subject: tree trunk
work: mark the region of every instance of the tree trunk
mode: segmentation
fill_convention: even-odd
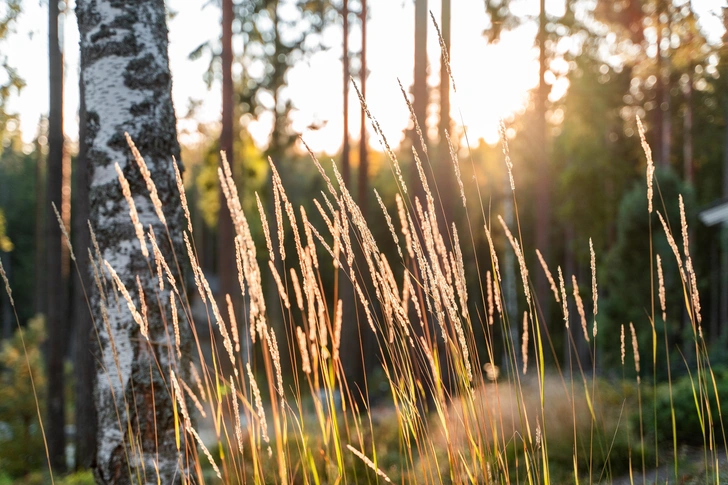
[[[222,0],[222,127],[220,141],[220,148],[226,155],[230,168],[234,171],[234,160],[235,156],[233,136],[234,120],[233,115],[235,103],[233,90],[232,67],[233,57],[232,42],[233,0]],[[237,289],[236,259],[234,245],[234,235],[232,219],[222,190],[219,191],[220,204],[218,224],[218,273],[219,281],[218,304],[222,309],[227,307],[225,295],[230,294],[236,313],[240,308],[240,293]]]
[[[35,291],[34,300],[34,314],[45,313],[46,305],[46,279],[45,260],[46,256],[45,251],[45,215],[46,211],[44,188],[45,190],[43,165],[46,161],[43,152],[43,146],[40,141],[40,137],[45,135],[45,124],[42,117],[39,123],[37,137],[35,142],[36,158],[35,181],[35,200],[36,204],[35,211],[35,250],[34,263],[35,267],[34,286]]]
[[[349,128],[349,105],[348,101],[349,95],[350,70],[349,53],[349,44],[348,40],[349,34],[349,24],[348,17],[349,13],[348,0],[343,0],[342,12],[343,22],[343,117],[343,132],[342,161],[342,176],[346,186],[350,188],[350,151]]]
[[[545,8],[545,0],[540,0],[539,29],[538,34],[539,56],[539,82],[536,100],[536,133],[538,151],[536,155],[538,166],[537,170],[538,180],[536,187],[536,218],[535,231],[536,247],[540,250],[547,262],[550,257],[550,221],[551,217],[550,198],[550,161],[546,119],[546,108],[548,93],[548,88],[545,81],[545,74],[547,69],[546,42],[547,34],[546,30],[547,22]],[[551,301],[549,293],[549,284],[544,273],[537,270],[535,280],[536,296],[545,318],[550,314]]]
[[[440,67],[439,100],[440,104],[439,123],[439,138],[438,151],[435,170],[437,174],[436,185],[443,214],[443,219],[440,225],[440,230],[445,234],[450,234],[450,225],[454,220],[453,207],[458,199],[455,195],[456,182],[448,145],[447,146],[445,132],[451,132],[450,105],[450,80],[447,69],[445,55],[441,55]],[[450,53],[451,21],[451,0],[442,0],[442,11],[440,27],[442,38],[448,58]]]
[[[728,323],[728,222],[724,222],[721,226],[720,231],[721,259],[721,291],[720,320],[724,325]],[[723,171],[723,187],[722,192],[724,199],[728,199],[728,123],[726,123],[724,138]],[[728,121],[728,100],[724,105],[724,117]],[[724,15],[728,16],[728,10],[724,10]],[[721,329],[721,333],[725,332]],[[726,35],[728,38],[728,31]]]
[[[671,96],[670,61],[669,46],[664,56],[659,44],[658,46],[658,61],[659,71],[658,82],[662,85],[660,102],[661,120],[661,125],[659,128],[661,131],[661,165],[667,168],[670,164],[670,158],[672,142],[672,130],[670,106]],[[668,17],[668,21],[666,26],[667,32],[667,39],[670,40],[670,31],[669,12],[664,12]],[[658,28],[662,30],[662,22],[658,19]]]
[[[176,449],[173,404],[170,393],[169,373],[172,369],[184,379],[189,366],[176,363],[173,341],[165,330],[165,321],[171,321],[169,283],[161,291],[153,271],[153,256],[143,256],[115,168],[116,163],[127,179],[137,209],[139,222],[146,230],[153,229],[163,255],[173,271],[177,268],[172,251],[179,255],[185,254],[182,238],[183,223],[172,158],[179,158],[175,113],[172,105],[165,4],[163,0],[137,0],[122,2],[111,0],[78,0],[77,7],[81,52],[81,68],[86,109],[86,141],[88,149],[90,217],[103,257],[115,271],[139,311],[138,277],[147,305],[148,339],[144,338],[125,303],[116,304],[112,293],[105,295],[96,290],[91,301],[100,340],[100,362],[96,373],[98,385],[95,394],[98,424],[95,476],[99,484],[162,483],[180,483],[187,472]],[[124,132],[129,133],[144,158],[159,195],[166,225],[156,215],[143,179],[125,140]],[[182,356],[188,356],[191,341],[189,325],[180,325]]]
[[[347,265],[340,273],[340,289],[343,308],[341,355],[342,365],[348,387],[353,401],[360,406],[367,402],[367,390],[366,369],[372,360],[369,356],[371,349],[371,340],[363,308],[355,293],[354,287],[348,274],[349,269]],[[357,199],[362,213],[366,218],[368,194],[368,149],[366,131],[366,114],[362,108],[360,122],[358,185]],[[362,0],[362,9],[360,15],[362,27],[362,41],[360,79],[360,89],[362,96],[366,99],[367,69],[367,0]],[[358,246],[354,244],[355,259],[361,264],[353,264],[363,269],[362,253]],[[361,271],[356,271],[358,282],[364,286]],[[343,229],[349,231],[351,238],[355,242],[354,231],[348,227]]]
[[[440,143],[444,148],[442,151],[443,159],[447,157],[447,147],[444,141],[444,131],[450,131],[451,118],[450,120],[450,80],[448,74],[444,56],[442,56],[440,70],[440,119],[439,134],[441,138]],[[442,37],[448,57],[448,59],[450,54],[451,34],[451,0],[442,0],[441,24],[440,27]]]
[[[63,110],[63,58],[60,45],[58,24],[59,16],[58,0],[50,0],[49,5],[49,107],[49,141],[46,215],[47,233],[46,243],[47,251],[47,278],[48,378],[48,420],[46,428],[50,463],[54,473],[64,473],[66,468],[65,451],[65,410],[63,365],[67,330],[64,299],[65,289],[63,274],[63,246],[62,235],[52,204],[61,212],[63,205],[63,165],[64,159]]]
[[[413,93],[414,97],[413,106],[415,116],[422,130],[424,138],[427,138],[427,108],[429,101],[427,82],[427,20],[428,9],[427,0],[415,0],[415,34],[414,57],[414,82]],[[413,129],[413,145],[419,148],[419,138]],[[425,153],[420,153],[420,157],[424,161]],[[415,170],[414,178],[418,180],[418,176]]]
[[[362,212],[362,215],[366,218],[368,211],[368,154],[366,124],[366,115],[362,108],[361,115],[361,124],[359,150],[358,196],[358,204]],[[367,93],[366,89],[368,72],[367,71],[367,0],[362,0],[362,9],[361,13],[362,31],[361,71],[360,75],[361,89],[362,96],[366,99]]]
[[[426,142],[427,138],[427,122],[426,118],[429,101],[429,96],[427,84],[427,35],[428,9],[427,0],[415,0],[414,39],[414,71],[412,92],[413,96],[412,107],[416,119],[419,124]],[[424,205],[425,197],[424,190],[413,158],[410,175],[410,183],[413,196],[419,198]],[[411,142],[424,165],[422,169],[427,170],[427,159],[421,149],[419,137],[414,126],[410,132]]]
[[[96,414],[93,399],[95,360],[95,338],[92,334],[92,321],[86,295],[92,290],[92,283],[87,250],[90,245],[90,236],[87,222],[89,217],[88,178],[84,92],[82,80],[80,86],[79,131],[79,150],[76,163],[75,185],[75,217],[73,231],[75,235],[74,246],[78,253],[77,264],[80,278],[74,288],[74,320],[76,325],[74,370],[75,380],[75,410],[76,438],[75,465],[76,469],[89,469],[93,464],[96,445]]]
[[[684,167],[684,180],[692,185],[694,177],[693,156],[693,88],[692,86],[694,69],[692,63],[689,65],[688,80],[685,86],[684,94],[685,102],[685,111],[683,119],[683,145]]]
[[[353,344],[356,340],[354,335],[359,333],[356,326],[356,305],[354,289],[347,275],[346,268],[338,273],[338,285],[339,297],[342,301],[343,325],[346,332],[345,337],[342,343],[344,351],[342,355],[342,361],[347,382],[351,383],[353,388],[362,381],[362,371],[361,358],[357,357],[362,353]],[[344,121],[342,155],[342,177],[345,184],[350,191],[352,190],[351,177],[349,127],[349,102],[348,104],[350,78],[349,45],[348,39],[349,35],[349,22],[348,18],[349,12],[348,0],[343,0],[342,10],[343,22],[343,113]]]

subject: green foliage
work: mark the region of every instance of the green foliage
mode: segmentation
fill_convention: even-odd
[[[0,485],[44,485],[51,482],[47,472],[35,471],[17,479],[13,479],[7,473],[0,473]],[[54,483],[58,485],[93,485],[95,482],[92,472],[88,470],[82,470],[63,477],[54,477]]]
[[[667,311],[667,322],[662,322],[659,305],[655,296],[655,325],[658,339],[656,371],[659,379],[664,379],[666,375],[663,332],[667,329],[670,345],[680,345],[682,341],[682,310],[684,303],[683,290],[675,258],[669,246],[663,229],[656,214],[648,215],[647,191],[645,181],[638,181],[630,191],[620,201],[616,241],[608,253],[602,270],[600,284],[609,289],[604,306],[605,317],[600,319],[600,334],[606,335],[601,342],[608,343],[619,342],[621,324],[625,325],[628,332],[628,322],[634,322],[642,358],[643,373],[652,373],[652,328],[649,321],[651,313],[651,273],[655,282],[655,295],[657,294],[657,272],[654,260],[655,255],[660,255],[664,271]],[[691,189],[670,170],[657,169],[653,210],[660,212],[671,227],[677,242],[681,246],[678,195],[682,193],[685,202],[689,227],[695,225],[694,198]],[[618,352],[603,352],[604,364],[615,367],[620,364]],[[652,236],[652,253],[650,249],[650,232]],[[649,261],[651,253],[654,261]]]
[[[7,240],[3,240],[3,233],[12,243],[12,251],[3,256],[3,263],[8,274],[20,320],[25,321],[33,316],[34,309],[33,300],[35,289],[35,239],[36,223],[35,212],[39,199],[36,192],[36,152],[23,153],[19,130],[13,134],[7,147],[0,155],[0,251],[8,251]],[[0,298],[0,306],[5,302],[5,298]]]
[[[708,372],[704,377],[703,398],[699,389],[696,374],[692,374],[693,382],[688,375],[673,382],[672,389],[672,404],[675,414],[677,439],[678,443],[702,447],[704,443],[696,399],[700,405],[700,411],[706,424],[706,440],[709,436],[707,410],[709,405],[713,423],[713,430],[716,442],[723,443],[723,434],[720,421],[722,409],[728,409],[728,369],[713,369],[716,381],[715,388]],[[646,430],[651,434],[656,435],[658,440],[663,443],[672,443],[673,438],[671,408],[670,389],[666,382],[658,386],[653,400],[646,402],[645,409],[656,409],[656,420],[649,419],[645,420]],[[631,421],[635,422],[640,418],[633,416]],[[715,393],[716,387],[718,392],[718,400]]]
[[[93,474],[90,470],[84,470],[69,475],[63,478],[60,483],[63,485],[93,485],[95,482]]]
[[[18,92],[23,88],[25,84],[13,67],[8,64],[6,56],[0,54],[0,155],[3,150],[4,135],[6,130],[6,126],[10,120],[16,117],[6,112],[6,103],[8,98],[14,91]],[[3,42],[11,31],[17,19],[21,12],[21,0],[5,0],[0,6],[0,43]]]
[[[6,228],[7,224],[5,216],[2,210],[0,210],[0,251],[7,252],[12,251],[14,246],[11,241],[7,236],[7,232]]]
[[[570,89],[562,102],[564,121],[554,143],[554,164],[558,177],[555,184],[554,208],[558,219],[563,225],[572,227],[576,243],[586,250],[577,253],[582,256],[581,264],[588,264],[587,241],[592,237],[597,254],[602,254],[610,244],[616,223],[619,201],[636,175],[636,168],[631,161],[636,155],[636,141],[625,137],[620,112],[623,94],[629,88],[630,74],[626,71],[617,72],[593,56],[585,54],[574,58],[575,67],[569,74]]]
[[[43,466],[45,459],[42,434],[38,421],[36,395],[42,406],[46,386],[44,368],[41,352],[41,345],[46,335],[44,317],[38,316],[29,321],[27,326],[23,331],[17,330],[12,339],[4,342],[0,354],[0,469],[10,477],[18,477]]]
[[[196,208],[206,225],[211,228],[217,227],[220,204],[220,191],[218,175],[219,153],[216,142],[210,142],[195,153],[185,153],[186,169],[190,171],[195,184],[192,196]],[[241,202],[246,213],[252,210],[257,213],[257,207],[255,201],[254,192],[260,192],[264,184],[268,166],[268,162],[247,133],[243,132],[239,143],[235,144],[236,153],[234,159],[233,173],[236,183],[240,188]]]

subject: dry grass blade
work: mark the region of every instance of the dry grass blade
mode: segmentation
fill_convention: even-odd
[[[638,130],[643,150],[646,156],[647,163],[646,174],[647,187],[648,211],[651,215],[653,211],[653,184],[655,168],[650,147],[646,140],[645,131],[641,120],[639,116],[636,117]]]
[[[156,213],[161,222],[166,226],[166,220],[162,208],[162,204],[150,172],[143,158],[134,143],[129,134],[125,132],[125,136],[134,158],[139,168],[149,192],[152,203]]]
[[[76,260],[70,238],[65,225],[60,214],[59,213],[56,206],[54,202],[51,202],[54,212],[68,248],[69,248],[70,258],[75,262]]]
[[[181,360],[180,337],[179,321],[178,317],[178,313],[175,301],[175,297],[174,293],[170,292],[170,305],[171,309],[174,332],[175,340],[175,347],[178,358]]]
[[[491,272],[487,270],[486,277],[487,298],[488,314],[488,324],[493,325],[494,304],[493,297],[493,286]]]
[[[457,153],[453,146],[448,130],[445,130],[445,136],[447,143],[450,155],[460,192],[462,202],[464,208],[467,208],[466,198],[463,185]]]
[[[558,266],[558,271],[561,294],[562,310],[565,324],[565,328],[569,329],[569,314],[567,298],[563,276],[562,271],[560,266]]]
[[[175,178],[180,198],[180,201],[186,218],[188,231],[192,234],[192,226],[190,213],[185,190],[184,185],[183,179],[179,170],[178,164],[177,160],[173,156],[173,165],[175,173]]]
[[[122,188],[122,192],[128,204],[130,217],[140,244],[142,253],[146,259],[149,255],[145,240],[144,232],[142,224],[140,223],[135,203],[131,193],[130,186],[119,165],[116,162],[115,167]]]
[[[640,380],[640,357],[639,353],[638,342],[636,332],[632,322],[629,323],[630,328],[632,343],[634,362],[635,366],[635,370],[637,374],[637,379],[639,383]]]
[[[246,363],[246,368],[252,391],[255,403],[257,414],[259,420],[261,435],[265,442],[269,444],[270,440],[267,430],[267,424],[265,410],[263,406],[261,395],[260,391],[250,366],[250,363]]]
[[[229,294],[225,294],[228,312],[233,340],[235,344],[235,352],[238,353],[240,352],[240,343],[238,327],[236,316],[235,308],[233,304],[232,300]]]
[[[659,253],[656,257],[656,261],[658,276],[658,293],[659,299],[662,315],[663,322],[666,321],[666,294],[665,290],[663,270],[660,256]]]
[[[0,276],[2,277],[5,287],[6,293],[7,293],[12,307],[16,306],[15,305],[12,294],[12,290],[9,283],[6,273],[1,260],[0,261]]]
[[[138,325],[143,336],[148,339],[147,331],[145,323],[138,311],[128,291],[116,272],[110,264],[105,259],[104,261],[105,265],[115,284],[119,292],[121,292],[125,300],[134,320]]]
[[[377,120],[372,115],[368,108],[366,101],[362,95],[356,82],[352,79],[351,79],[363,110],[364,110],[367,117],[371,122],[377,135],[378,135],[383,146],[394,167],[395,173],[400,183],[400,187],[405,194],[407,193],[407,187],[404,180],[398,160],[387,141],[386,137],[385,137]]]
[[[524,311],[523,318],[522,348],[521,348],[523,363],[523,373],[525,376],[527,372],[528,356],[528,347],[529,337],[528,324],[529,326],[528,317],[528,312]]]
[[[596,260],[593,245],[591,237],[589,240],[590,254],[590,261],[592,281],[593,314],[594,318],[593,327],[593,337],[597,337],[597,322],[596,317],[598,313],[598,293],[596,271]]]
[[[308,349],[307,338],[305,332],[300,328],[302,327],[296,326],[296,332],[298,345],[301,356],[302,371],[307,374],[311,374],[311,367]]]
[[[400,258],[404,259],[396,232],[393,225],[392,220],[388,212],[386,207],[383,202],[379,193],[375,188],[374,191],[375,195],[385,217],[386,222],[392,236]]]
[[[440,46],[441,52],[448,75],[452,83],[453,91],[457,92],[455,81],[451,70],[450,59],[447,47],[442,36],[438,23],[436,21],[432,11],[429,11],[430,15],[436,31]]]
[[[181,379],[177,379],[184,389],[187,394],[193,402],[196,408],[203,418],[207,417],[205,410],[198,398],[189,386],[185,382],[185,381]]]
[[[589,334],[587,328],[587,324],[584,306],[583,301],[580,295],[577,281],[574,275],[572,275],[572,279],[573,295],[575,299],[577,307],[578,315],[579,313],[582,328],[586,341],[588,342],[590,341]]]
[[[258,194],[259,193],[255,192],[256,201],[261,220],[263,230],[270,259],[273,261],[275,260],[275,256],[272,243],[271,241],[270,230],[267,219],[266,214]]]
[[[559,291],[557,287],[550,271],[540,251],[537,248],[536,251],[537,257],[546,275],[552,291],[554,295],[556,302],[560,303]]]
[[[679,204],[681,224],[681,229],[683,241],[683,249],[685,257],[686,267],[687,273],[690,281],[691,297],[694,313],[698,323],[702,322],[700,300],[697,285],[697,279],[691,257],[690,255],[687,219],[685,213],[685,209],[682,194],[679,194]]]
[[[233,402],[233,409],[235,416],[235,434],[239,452],[243,455],[243,440],[239,406],[237,392],[234,379],[230,376],[231,388],[231,395]]]
[[[513,248],[519,263],[519,265],[527,306],[530,306],[531,294],[528,279],[528,272],[523,254],[518,241],[514,238],[502,217],[499,214],[498,219],[504,230],[509,241]]]
[[[508,172],[511,189],[513,191],[515,191],[515,184],[513,174],[513,165],[510,156],[509,149],[505,124],[501,121],[499,125],[499,131],[501,142],[506,165]]]
[[[401,92],[405,100],[407,105],[410,112],[410,118],[414,125],[420,143],[420,147],[425,156],[429,155],[428,154],[427,146],[418,120],[415,113],[414,108],[407,95],[400,80],[397,79]]]
[[[683,266],[682,258],[679,251],[678,247],[668,226],[665,220],[660,212],[658,211],[658,217],[661,223],[667,239],[669,245],[672,250],[676,260],[681,277],[684,282],[688,283]]]
[[[377,473],[377,475],[381,476],[387,483],[391,483],[391,479],[380,469],[367,457],[361,452],[355,448],[348,444],[347,443],[347,448],[359,458],[368,466]]]

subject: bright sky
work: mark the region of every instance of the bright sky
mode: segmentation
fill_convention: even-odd
[[[458,91],[452,97],[452,117],[458,122],[464,118],[471,139],[483,138],[490,143],[497,141],[498,120],[524,108],[528,90],[537,84],[537,51],[533,46],[535,25],[526,25],[513,32],[505,33],[499,45],[488,45],[482,34],[488,24],[482,0],[457,0],[452,2],[452,44],[451,63]],[[370,75],[368,79],[368,104],[391,144],[397,144],[408,121],[408,113],[397,84],[398,76],[406,88],[412,84],[413,70],[414,4],[413,0],[369,0],[370,13],[368,51]],[[325,31],[325,42],[331,49],[313,55],[308,64],[300,63],[289,72],[289,95],[298,110],[292,114],[294,130],[301,132],[314,150],[334,153],[340,148],[343,128],[342,109],[341,29],[339,24]],[[202,78],[210,59],[206,56],[194,61],[188,60],[188,54],[202,42],[220,37],[220,11],[207,0],[167,0],[168,6],[178,15],[169,23],[170,39],[169,53],[173,78],[173,97],[178,116],[185,116],[190,99],[203,100],[195,121],[204,123],[218,121],[220,114],[220,84],[216,83],[209,92]],[[24,140],[33,140],[40,115],[48,111],[47,9],[43,2],[29,0],[12,36],[2,47],[10,65],[16,67],[27,84],[21,95],[10,99],[9,110],[19,113]],[[71,13],[64,20],[65,70],[65,130],[70,139],[77,139],[78,79],[78,33],[75,18]],[[723,29],[714,0],[693,0],[694,7],[700,15],[701,22],[714,40],[720,39]],[[431,65],[430,84],[435,87],[439,82],[439,47],[434,30],[428,23],[428,54]],[[350,104],[350,129],[354,139],[359,138],[359,101],[351,89]],[[258,143],[264,143],[271,126],[271,118],[263,118],[249,127]],[[351,28],[350,49],[357,52],[360,47],[360,30],[355,23]],[[547,0],[547,10],[557,14],[563,13],[563,0]],[[522,0],[521,8],[532,15],[537,12],[538,0]],[[436,18],[440,18],[440,1],[430,0],[429,6]],[[312,122],[327,122],[319,131],[305,131]],[[180,122],[180,130],[194,130],[194,126]],[[566,86],[556,85],[553,94],[558,95]]]

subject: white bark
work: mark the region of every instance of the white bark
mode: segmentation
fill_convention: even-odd
[[[143,338],[126,305],[109,293],[107,309],[109,333],[102,317],[102,299],[97,289],[92,302],[97,330],[100,337],[100,365],[97,372],[95,399],[98,412],[98,443],[95,472],[98,483],[158,483],[177,483],[183,474],[175,442],[172,403],[167,382],[171,368],[184,377],[187,366],[177,367],[163,320],[168,318],[169,286],[161,293],[140,249],[114,166],[118,163],[129,182],[141,223],[146,231],[152,226],[170,267],[174,268],[171,250],[181,254],[181,209],[174,179],[173,156],[179,159],[167,48],[164,0],[78,0],[77,12],[81,37],[81,62],[85,92],[91,216],[103,258],[110,262],[139,308],[136,275],[140,277],[149,311],[149,341]],[[142,178],[124,138],[125,131],[129,133],[145,159],[159,192],[172,241],[170,245],[165,228],[155,214]],[[183,348],[189,348],[189,330],[182,328]],[[128,422],[137,443],[129,444]],[[160,375],[155,358],[164,374]]]

